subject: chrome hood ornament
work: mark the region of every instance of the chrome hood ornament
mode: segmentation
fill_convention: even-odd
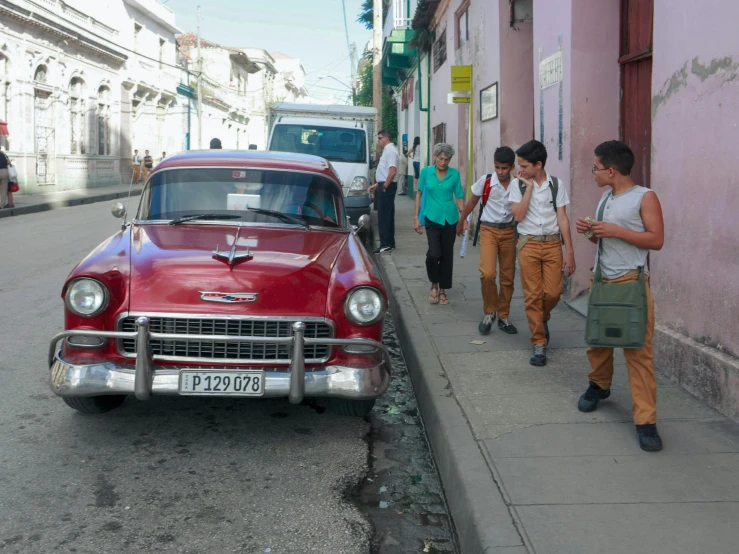
[[[221,252],[218,245],[212,253],[214,258],[226,262],[230,265],[233,266],[239,263],[253,259],[253,256],[247,246],[247,251],[237,252],[236,247],[236,241],[235,241],[230,251],[225,251]]]

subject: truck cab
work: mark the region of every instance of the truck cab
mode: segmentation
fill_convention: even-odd
[[[372,182],[372,160],[371,155],[374,136],[374,121],[377,110],[362,107],[306,105],[279,103],[271,107],[271,130],[267,150],[313,155],[324,158],[332,165],[340,178],[347,213],[352,223],[356,225],[360,216],[371,213],[371,200],[368,188]]]

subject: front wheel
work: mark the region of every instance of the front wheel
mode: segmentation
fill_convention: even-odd
[[[121,405],[126,400],[126,395],[105,395],[101,396],[79,397],[62,397],[62,400],[70,407],[83,413],[92,414],[101,414],[114,409]]]
[[[366,417],[372,410],[375,403],[375,399],[354,400],[341,398],[329,398],[327,404],[328,409],[334,413],[352,417]]]

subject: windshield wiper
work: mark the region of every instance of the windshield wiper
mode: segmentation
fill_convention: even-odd
[[[242,215],[230,214],[206,213],[201,213],[199,214],[190,214],[174,219],[168,223],[171,225],[176,225],[190,221],[201,220],[217,220],[221,219],[226,220],[241,219]]]
[[[281,220],[287,223],[291,223],[300,225],[310,230],[310,226],[306,221],[299,217],[291,214],[287,214],[279,211],[259,208],[247,208],[248,212],[253,212],[258,214],[271,216]]]

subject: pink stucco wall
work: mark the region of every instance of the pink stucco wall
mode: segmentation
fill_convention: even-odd
[[[665,220],[665,245],[662,251],[652,255],[652,285],[658,308],[659,322],[711,346],[739,355],[739,203],[737,169],[739,134],[739,2],[709,0],[699,3],[689,0],[655,0],[652,96],[652,186],[661,199]]]
[[[618,62],[619,52],[619,15],[620,2],[616,0],[593,2],[589,0],[572,0],[571,68],[569,72],[571,83],[571,116],[569,132],[570,156],[570,214],[577,268],[570,281],[570,295],[575,296],[589,287],[590,271],[594,261],[595,245],[575,233],[574,222],[577,217],[595,216],[595,208],[604,191],[596,186],[591,170],[594,157],[594,148],[603,141],[619,139],[619,106],[620,70]],[[593,22],[612,22],[605,25],[594,25]]]
[[[500,34],[499,39],[500,79],[489,78],[490,82],[499,80],[499,121],[499,140],[498,146],[503,145],[516,148],[534,137],[534,72],[533,23],[518,23],[515,29],[510,27],[510,0],[499,0],[498,13]],[[498,50],[497,44],[489,43],[487,55],[492,57]],[[487,151],[487,167],[492,167],[492,151]],[[488,23],[485,28],[491,28]]]
[[[570,112],[571,76],[572,69],[571,58],[572,0],[560,0],[547,2],[534,2],[534,95],[534,138],[544,143],[548,152],[546,168],[549,173],[563,179],[569,193],[571,184],[569,179],[570,157],[569,141],[570,137]],[[560,101],[559,84],[541,90],[539,84],[539,61],[556,53],[561,44],[563,63],[562,105],[563,113],[563,146],[562,159],[559,159],[559,117]],[[544,123],[544,133],[542,138],[541,131],[542,118]],[[543,95],[543,111],[539,100]]]

